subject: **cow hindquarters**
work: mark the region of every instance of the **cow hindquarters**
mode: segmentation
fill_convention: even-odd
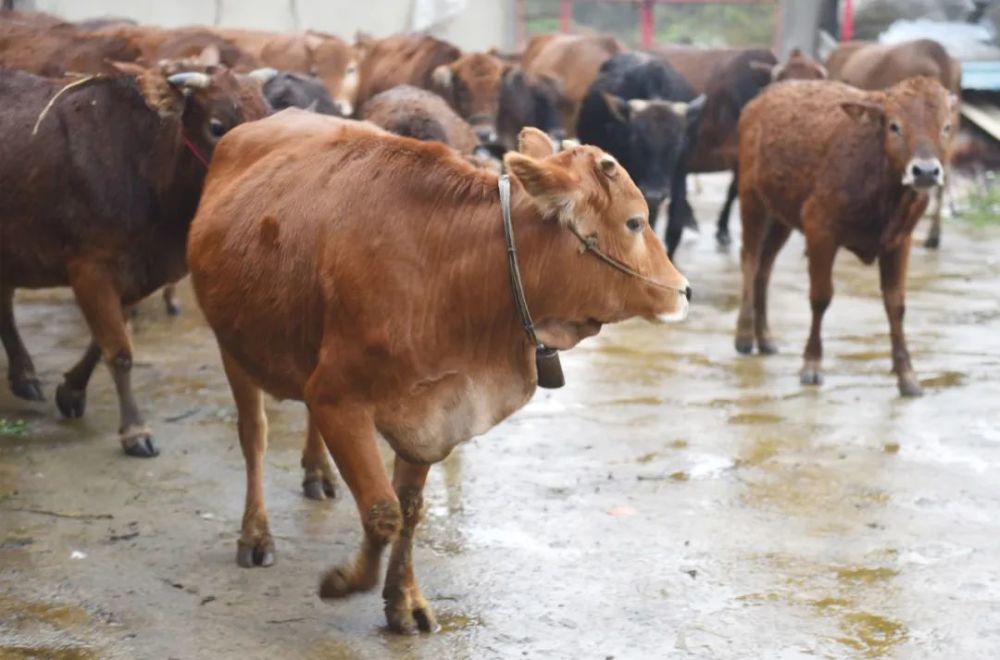
[[[353,562],[330,569],[321,581],[319,593],[321,598],[341,598],[355,592],[369,590],[375,587],[378,581],[381,556],[385,546],[396,539],[402,526],[402,516],[398,500],[385,472],[378,449],[372,411],[367,407],[343,402],[337,397],[324,394],[324,370],[321,365],[306,386],[306,401],[309,411],[357,505],[364,532],[362,547]]]
[[[922,395],[923,391],[912,368],[903,328],[903,320],[905,312],[905,282],[912,237],[907,237],[893,250],[879,256],[880,279],[885,307],[889,322],[892,351],[893,369],[897,376],[900,395],[913,397]]]
[[[414,576],[412,552],[413,538],[422,513],[423,501],[422,493],[430,466],[426,464],[413,464],[398,456],[394,464],[393,485],[400,503],[403,517],[402,529],[392,548],[383,593],[385,612],[389,626],[395,631],[407,634],[414,634],[421,630],[435,633],[439,628],[432,610],[421,592]]]
[[[263,460],[267,446],[267,422],[261,391],[237,362],[220,347],[224,369],[231,388],[237,409],[239,441],[246,465],[246,497],[240,537],[237,546],[237,564],[243,567],[270,566],[275,562],[275,549],[269,526],[263,495]]]
[[[99,262],[79,261],[70,264],[68,269],[70,283],[79,306],[90,328],[93,337],[110,369],[117,393],[120,411],[119,440],[126,454],[141,457],[151,457],[159,455],[151,434],[146,426],[133,396],[130,378],[133,360],[132,344],[128,334],[125,315],[121,300],[121,293],[110,270]]]
[[[8,359],[8,380],[12,394],[20,398],[33,401],[40,401],[44,400],[39,381],[35,373],[33,362],[25,347],[16,327],[13,310],[14,288],[0,283],[0,341],[3,345]]]

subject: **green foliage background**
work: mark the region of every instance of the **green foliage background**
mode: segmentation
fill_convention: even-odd
[[[767,47],[772,45],[778,3],[764,5],[742,6],[710,5],[657,5],[654,10],[657,43],[691,43],[708,46]],[[589,30],[613,34],[632,47],[639,44],[639,20],[640,12],[638,3],[605,3],[588,0],[576,0],[573,9],[574,30],[579,31]],[[524,0],[525,34],[530,37],[536,34],[559,31],[559,0]]]

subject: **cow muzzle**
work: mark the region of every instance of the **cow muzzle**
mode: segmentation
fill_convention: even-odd
[[[343,99],[334,100],[334,106],[338,113],[343,117],[348,118],[352,117],[354,110],[353,105],[349,100]]]
[[[486,125],[474,126],[474,131],[477,137],[483,145],[487,146],[495,144],[498,142],[498,135],[496,129],[492,126]]]
[[[902,181],[902,185],[912,187],[919,190],[924,190],[944,184],[944,168],[940,160],[936,158],[928,159],[915,158],[910,161],[906,167]]]
[[[677,291],[678,301],[678,305],[676,310],[669,312],[656,315],[655,322],[660,323],[672,323],[682,321],[686,319],[689,312],[692,289],[685,279],[683,291]]]

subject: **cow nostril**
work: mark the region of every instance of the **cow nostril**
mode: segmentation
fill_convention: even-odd
[[[918,177],[922,176],[923,172],[922,168],[917,164],[913,164],[911,170],[914,177]]]
[[[692,298],[692,290],[690,286],[687,286],[684,291],[685,296],[688,301],[690,302]]]

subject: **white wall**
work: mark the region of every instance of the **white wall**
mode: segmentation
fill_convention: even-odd
[[[34,8],[74,20],[106,16],[129,17],[140,22],[169,27],[194,24],[217,25],[284,31],[300,29],[314,29],[330,32],[351,40],[358,30],[381,36],[411,30],[413,0],[36,0],[15,3],[19,8],[34,4]],[[513,46],[513,0],[465,0],[465,9],[459,16],[429,31],[467,50],[484,50],[494,47],[509,49]]]

